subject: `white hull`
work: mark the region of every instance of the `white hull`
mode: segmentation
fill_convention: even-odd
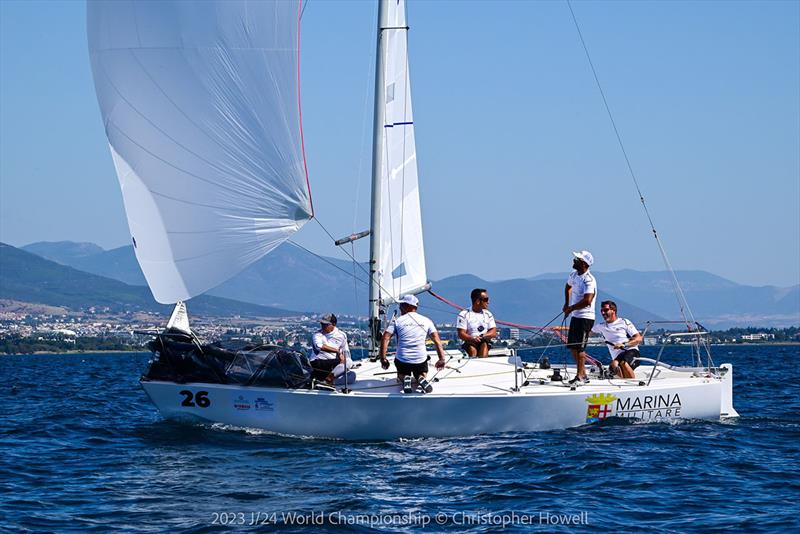
[[[434,392],[403,394],[392,375],[386,374],[377,364],[365,363],[350,393],[322,390],[294,390],[211,384],[143,381],[142,386],[166,419],[201,422],[222,423],[235,426],[261,429],[285,435],[364,440],[383,440],[400,438],[465,436],[515,431],[537,431],[574,427],[611,417],[629,418],[646,421],[667,421],[699,419],[715,420],[738,415],[732,407],[732,366],[722,365],[723,376],[659,369],[649,386],[639,384],[647,381],[653,367],[639,367],[636,380],[596,380],[575,390],[559,383],[539,382],[553,371],[525,370],[531,383],[514,393],[514,366],[510,357],[493,357],[479,360],[452,360],[447,369],[437,374]]]

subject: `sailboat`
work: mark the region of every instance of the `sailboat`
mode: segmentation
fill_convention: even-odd
[[[356,381],[332,386],[311,381],[303,355],[268,347],[235,350],[200,342],[191,331],[185,301],[224,282],[284,242],[314,216],[305,156],[299,90],[300,26],[302,2],[289,0],[173,2],[141,2],[121,0],[88,2],[88,40],[97,95],[121,189],[136,255],[156,301],[177,304],[165,330],[149,344],[155,356],[140,383],[164,418],[261,429],[286,435],[350,439],[393,439],[401,437],[455,436],[568,428],[615,417],[649,421],[734,418],[731,365],[699,361],[685,368],[643,358],[634,379],[611,379],[598,374],[587,386],[571,386],[546,364],[525,362],[510,349],[493,350],[488,358],[470,358],[458,350],[447,350],[447,367],[429,375],[434,392],[403,394],[392,370],[386,371],[374,360],[377,339],[390,307],[402,296],[429,290],[425,264],[409,72],[405,0],[379,0],[375,81],[369,279],[370,360],[361,360]],[[697,328],[686,335],[696,340],[704,333]]]

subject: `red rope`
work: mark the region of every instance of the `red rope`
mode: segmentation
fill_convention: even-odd
[[[566,336],[564,336],[559,327],[542,327],[520,324],[497,320],[495,320],[496,323],[507,326],[529,330],[537,330],[541,331],[546,330],[555,333],[564,343],[568,342]],[[459,310],[463,310],[466,309],[452,302],[430,290],[427,292],[442,302]]]
[[[497,320],[495,320],[496,323],[508,326],[530,330],[540,330],[538,331],[546,330],[555,333],[560,338],[563,343],[568,344],[568,339],[561,331],[560,327],[541,327],[528,325],[524,325]],[[466,309],[429,290],[428,293],[442,302],[457,309],[461,310]],[[600,362],[587,354],[586,357],[587,361],[595,365],[600,366]]]

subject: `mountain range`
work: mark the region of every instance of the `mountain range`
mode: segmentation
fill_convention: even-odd
[[[0,299],[33,303],[78,310],[92,308],[107,308],[113,312],[136,311],[147,311],[167,315],[173,307],[156,303],[148,287],[130,285],[114,279],[85,272],[44,258],[0,242]],[[204,295],[191,300],[193,313],[211,316],[223,315],[262,316],[276,317],[298,315],[296,312],[218,297]]]
[[[329,311],[354,315],[366,315],[366,267],[344,260],[317,256],[286,242],[235,277],[188,304],[194,310],[200,298],[220,297],[281,310],[306,310],[320,313]],[[785,288],[770,286],[759,287],[742,285],[704,271],[678,271],[676,275],[696,319],[710,328],[726,328],[732,326],[786,326],[800,324],[800,286]],[[563,302],[565,273],[544,273],[529,279],[489,281],[467,274],[452,276],[433,283],[434,292],[465,307],[470,290],[477,286],[488,289],[491,299],[490,307],[499,319],[527,324],[543,325],[557,315]],[[599,285],[598,298],[616,300],[622,315],[640,324],[646,320],[679,319],[679,311],[670,276],[666,271],[621,271],[595,273]],[[91,243],[57,242],[40,242],[22,247],[26,251],[68,267],[125,283],[129,287],[144,286],[145,281],[130,245],[106,251]],[[438,322],[453,322],[456,310],[428,295],[421,295],[421,310]],[[4,268],[1,283],[7,277]]]

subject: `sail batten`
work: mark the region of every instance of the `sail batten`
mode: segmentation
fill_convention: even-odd
[[[313,216],[303,144],[299,99],[299,0],[174,2],[97,1],[88,2],[87,19],[90,54],[97,96],[122,192],[136,255],[156,300],[167,304],[199,295],[232,277],[283,242]]]

